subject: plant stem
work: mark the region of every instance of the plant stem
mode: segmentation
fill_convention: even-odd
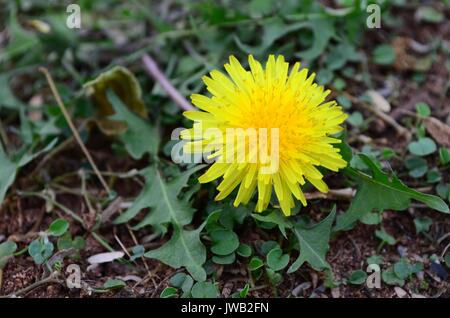
[[[53,80],[48,70],[43,67],[38,68],[46,77],[47,81],[54,96],[73,134],[80,147],[88,160],[98,178],[107,192],[110,197],[112,192],[100,172],[98,168],[82,140],[61,98]]]

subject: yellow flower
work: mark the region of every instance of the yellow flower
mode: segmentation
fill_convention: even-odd
[[[187,111],[183,114],[194,122],[193,128],[184,130],[181,136],[188,141],[184,148],[187,153],[208,154],[207,158],[216,160],[208,170],[198,179],[202,184],[222,177],[221,183],[217,186],[218,194],[215,200],[222,200],[239,187],[234,202],[235,206],[248,203],[256,189],[258,193],[256,212],[262,212],[268,207],[273,188],[284,215],[289,216],[294,205],[293,196],[306,206],[306,200],[301,187],[305,183],[305,179],[320,191],[326,193],[328,189],[322,174],[316,167],[322,166],[335,172],[347,165],[333,144],[341,141],[329,136],[342,131],[341,125],[347,116],[335,101],[324,102],[330,91],[314,83],[314,74],[308,76],[308,69],[300,69],[300,63],[295,63],[289,73],[289,65],[282,56],[269,56],[265,69],[250,54],[249,59],[250,72],[245,69],[233,55],[225,66],[228,76],[217,70],[213,70],[209,76],[202,77],[212,97],[196,94],[191,95],[192,103],[204,111]]]

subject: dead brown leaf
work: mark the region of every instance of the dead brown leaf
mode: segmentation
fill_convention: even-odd
[[[437,143],[445,147],[450,147],[450,126],[433,117],[430,117],[425,119],[425,123],[427,132],[435,139]]]

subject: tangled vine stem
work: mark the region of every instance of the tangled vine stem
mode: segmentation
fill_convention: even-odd
[[[170,97],[181,109],[186,110],[195,110],[195,108],[178,92],[159,68],[157,64],[148,54],[144,54],[142,58],[143,63],[146,70],[149,75],[157,81]]]
[[[79,145],[89,162],[98,178],[109,195],[113,194],[108,185],[101,174],[98,168],[89,152],[83,142],[70,116],[60,96],[52,77],[49,72],[47,68],[43,67],[38,68],[45,76],[49,85],[53,95],[66,120],[75,138]]]

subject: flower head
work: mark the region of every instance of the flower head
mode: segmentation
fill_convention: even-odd
[[[238,188],[234,206],[248,203],[256,189],[258,194],[256,211],[260,212],[266,209],[269,203],[273,188],[284,215],[289,216],[296,197],[305,207],[307,203],[301,187],[308,181],[321,192],[327,192],[328,188],[323,179],[323,174],[316,168],[322,166],[334,172],[348,164],[342,158],[334,144],[341,141],[330,136],[342,130],[341,125],[347,116],[335,101],[325,102],[326,97],[331,92],[313,82],[315,75],[308,75],[308,70],[300,67],[300,63],[295,63],[289,73],[289,65],[282,56],[269,56],[264,69],[250,54],[249,59],[250,70],[246,70],[235,57],[231,56],[225,67],[228,76],[216,69],[203,78],[211,97],[198,94],[191,95],[192,103],[203,111],[188,111],[183,114],[194,122],[193,128],[182,131],[182,138],[189,140],[184,150],[196,153],[207,153],[209,158],[215,158],[215,162],[209,168],[199,179],[202,184],[220,178],[216,200],[221,200]]]

